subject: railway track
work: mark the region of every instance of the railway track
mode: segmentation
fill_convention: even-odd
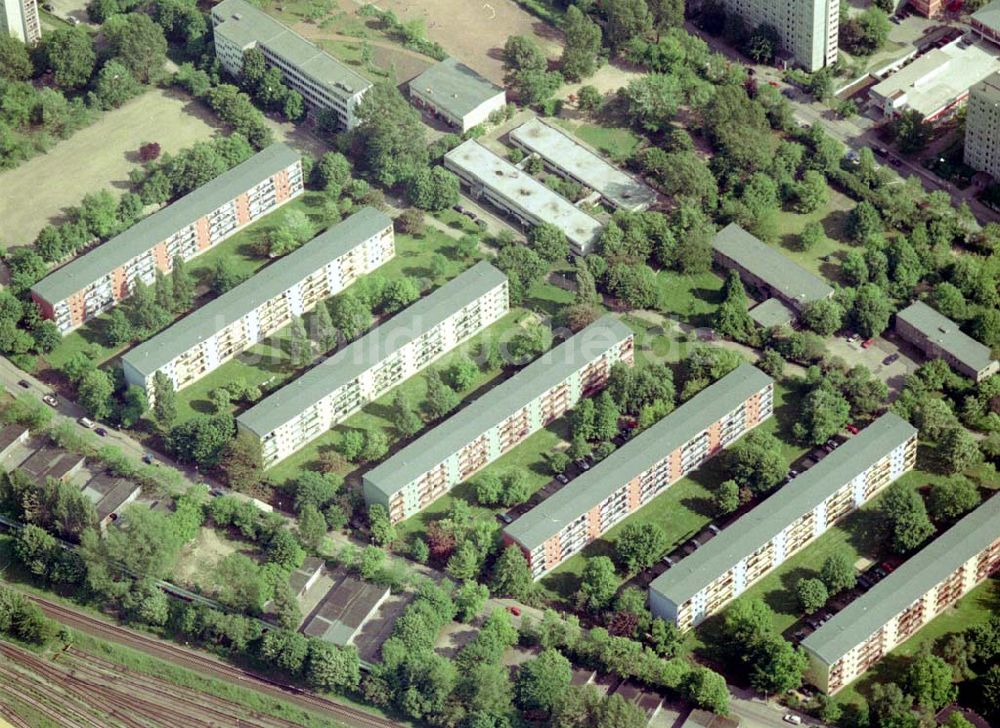
[[[180,666],[279,698],[299,706],[319,713],[353,728],[397,728],[400,724],[273,679],[258,672],[241,668],[191,650],[176,646],[121,626],[112,624],[87,614],[31,594],[24,594],[40,607],[47,616],[61,623],[97,637],[129,647]]]

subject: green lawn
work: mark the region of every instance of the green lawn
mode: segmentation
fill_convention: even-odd
[[[289,354],[289,327],[285,326],[268,338],[178,393],[178,418],[183,421],[197,414],[210,413],[214,410],[208,397],[212,391],[237,378],[243,378],[248,384],[260,386],[266,392],[274,391],[300,372],[291,365]],[[372,273],[390,279],[403,275],[411,276],[438,285],[458,275],[470,261],[456,259],[453,248],[454,240],[445,233],[429,228],[424,236],[417,238],[401,234],[396,235],[397,256]],[[431,258],[437,254],[445,255],[447,263],[444,277],[438,281],[431,277]],[[311,331],[310,325],[312,314],[304,316],[307,331]]]
[[[692,326],[701,327],[711,327],[715,312],[722,301],[724,281],[721,277],[711,272],[707,272],[694,275],[686,275],[673,271],[662,269],[655,272],[661,292],[661,309],[663,313]]]
[[[579,589],[579,579],[588,558],[601,555],[612,556],[617,535],[626,524],[656,523],[667,532],[670,550],[697,533],[714,518],[711,499],[716,487],[727,478],[720,459],[716,457],[694,472],[678,481],[640,510],[630,516],[554,570],[541,581],[548,597],[557,601],[569,602]],[[773,433],[782,441],[784,454],[790,463],[806,450],[791,439],[791,428],[795,420],[800,398],[800,394],[778,382],[775,386],[775,416],[759,426],[761,430]]]
[[[265,257],[255,256],[252,245],[280,225],[286,212],[293,209],[301,209],[307,213],[316,226],[317,233],[326,226],[322,208],[324,197],[321,193],[308,191],[299,197],[242,230],[190,262],[189,269],[201,286],[208,286],[213,268],[220,258],[227,257],[233,264],[234,269],[249,277],[271,262]],[[113,348],[105,345],[106,337],[105,331],[109,317],[106,313],[67,334],[56,349],[44,358],[51,368],[58,368],[79,351],[85,352],[94,357],[98,364],[111,360],[128,347]],[[195,305],[204,305],[209,299],[203,296]]]
[[[840,262],[851,246],[846,241],[846,227],[850,210],[855,206],[854,200],[829,187],[827,204],[812,213],[801,214],[788,210],[779,211],[778,228],[779,242],[782,253],[803,267],[833,282],[840,282]],[[808,250],[802,250],[799,242],[802,231],[808,222],[819,222],[823,225],[826,238]]]
[[[570,121],[566,119],[558,118],[548,120],[553,121],[602,153],[615,160],[625,160],[629,158],[642,141],[641,137],[626,127],[612,127],[604,126],[594,123],[582,123]]]
[[[483,332],[440,359],[435,364],[416,376],[410,378],[338,425],[271,469],[268,474],[275,483],[282,483],[295,477],[301,470],[315,467],[321,454],[334,450],[343,433],[351,429],[367,430],[376,428],[384,430],[389,437],[391,448],[397,440],[397,434],[394,429],[390,404],[398,388],[402,391],[413,405],[419,405],[424,401],[426,394],[426,374],[431,369],[444,369],[459,356],[475,354],[481,343],[493,337],[503,337],[506,331],[536,317],[522,309],[515,309]],[[475,382],[468,388],[458,393],[463,399],[487,386],[500,380],[502,373],[497,370],[480,372]],[[348,464],[339,470],[345,476],[357,468]]]

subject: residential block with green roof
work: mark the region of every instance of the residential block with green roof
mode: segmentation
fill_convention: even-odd
[[[766,500],[652,582],[649,594],[650,607],[654,615],[673,622],[682,630],[687,630],[714,614],[795,553],[809,544],[845,516],[859,507],[914,466],[916,456],[917,432],[909,423],[892,413],[887,413],[805,472],[792,480]]]
[[[994,496],[956,523],[805,639],[801,645],[809,660],[806,679],[827,694],[835,693],[863,674],[873,665],[1000,568],[1000,496]]]
[[[463,133],[474,127],[487,121],[490,115],[503,110],[506,104],[506,93],[503,87],[498,86],[454,58],[446,58],[411,80],[408,85],[410,99],[418,107],[426,109]]]
[[[978,382],[1000,371],[1000,363],[992,357],[991,349],[964,333],[956,323],[921,301],[917,301],[896,314],[894,329],[902,338],[918,347],[929,357],[942,359],[958,372]]]
[[[508,280],[504,274],[486,262],[480,262],[311,369],[297,379],[258,403],[237,418],[239,430],[250,434],[260,441],[265,467],[276,464],[400,383],[419,372],[505,315],[509,310]]]
[[[244,227],[301,194],[303,190],[301,155],[286,144],[274,144],[173,203],[140,221],[125,231],[54,271],[31,288],[31,294],[45,318],[53,320],[63,335],[130,296],[137,279],[148,285],[154,284],[156,270],[171,273],[175,256],[189,260],[212,248]]]
[[[127,383],[144,388],[151,401],[153,394],[153,376],[162,371],[177,390],[191,384],[313,308],[320,302],[344,289],[358,278],[387,262],[395,255],[393,224],[391,218],[374,208],[366,207],[266,268],[250,279],[219,297],[127,353],[121,361]]]
[[[773,414],[773,379],[751,365],[745,364],[694,396],[672,413],[630,440],[604,460],[504,528],[504,541],[520,546],[528,559],[534,578],[538,579],[662,493],[671,485],[698,467]]]
[[[574,407],[578,401],[603,387],[614,363],[633,363],[633,332],[612,316],[605,316],[544,355],[367,473],[363,480],[366,502],[385,504],[394,523],[414,515],[453,487]]]

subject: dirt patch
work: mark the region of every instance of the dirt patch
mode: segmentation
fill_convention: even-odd
[[[52,150],[0,175],[0,218],[3,222],[2,244],[6,246],[30,244],[46,224],[61,222],[68,207],[78,204],[86,193],[109,187],[118,196],[129,188],[128,173],[138,165],[136,153],[140,144],[149,141],[159,142],[163,152],[174,153],[214,134],[217,123],[209,110],[186,94],[174,89],[154,89],[129,102],[119,109],[107,113],[95,123],[56,145]]]
[[[212,575],[218,563],[226,557],[241,550],[241,544],[226,537],[213,528],[202,527],[197,537],[182,549],[173,573],[174,580],[183,585],[200,587],[206,593],[214,593],[215,586]]]
[[[561,32],[528,13],[510,0],[494,0],[475,2],[464,0],[420,0],[419,4],[408,0],[379,0],[376,5],[384,10],[391,10],[403,21],[423,19],[428,38],[439,43],[453,56],[496,83],[502,83],[503,75],[501,52],[508,36],[513,35],[534,36],[549,57],[556,58],[561,54],[562,40]],[[360,7],[364,2],[353,0]]]

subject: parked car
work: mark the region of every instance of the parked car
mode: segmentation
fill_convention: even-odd
[[[153,455],[151,453],[147,453],[143,455],[142,460],[145,464],[152,464],[154,461]]]
[[[575,461],[576,465],[583,471],[587,471],[590,469],[590,465],[585,459],[581,458]]]
[[[662,561],[668,568],[672,567],[675,563],[675,561],[669,556],[663,556]]]
[[[846,427],[847,431],[851,433],[852,435],[856,435],[860,432],[860,428],[853,424],[848,424]]]
[[[26,380],[22,379],[18,381],[18,385],[22,387],[27,389],[31,386],[29,382]]]
[[[101,427],[98,427],[94,430],[97,435],[101,437],[105,437],[108,433],[108,432],[105,428]]]
[[[213,488],[209,490],[212,497],[220,497],[224,495],[224,491],[220,488]]]
[[[718,535],[721,531],[721,530],[718,526],[713,523],[712,523],[708,525],[709,532],[710,530],[713,534]]]
[[[874,338],[870,338],[861,343],[861,348],[866,349],[871,348],[875,342]]]
[[[564,485],[569,482],[569,477],[564,473],[560,473],[555,476],[560,483]]]
[[[54,408],[58,406],[58,400],[56,396],[51,394],[47,394],[43,396],[43,402]]]
[[[896,569],[890,562],[886,561],[881,564],[881,568],[886,572],[891,573]]]
[[[519,607],[515,606],[510,606],[509,605],[508,610],[513,616],[519,616],[521,615],[521,611]]]
[[[83,427],[87,429],[94,429],[95,424],[92,420],[85,416],[78,419],[78,423]]]
[[[848,335],[846,339],[847,343],[852,343],[856,342],[860,338],[858,334],[853,334],[853,333],[849,335]]]
[[[901,356],[897,353],[893,353],[886,357],[883,361],[883,365],[889,365],[897,361]]]
[[[899,158],[895,157],[891,157],[889,160],[890,165],[894,167],[898,167],[901,166],[902,162]]]
[[[466,214],[466,210],[462,205],[458,204],[457,204],[452,207],[452,210],[460,214]]]
[[[507,513],[500,513],[496,516],[499,521],[505,524],[509,524],[513,522],[514,519]]]

